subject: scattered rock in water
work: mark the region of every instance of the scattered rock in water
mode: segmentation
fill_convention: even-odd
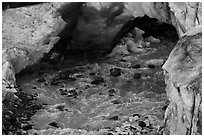
[[[144,48],[134,47],[132,49],[131,47],[131,52],[136,53],[143,53],[147,52]]]
[[[92,82],[90,83],[96,85],[100,84],[104,82],[104,78],[99,76],[96,76]]]
[[[156,66],[149,64],[151,65],[146,66],[149,68],[154,69],[155,67]]]
[[[59,128],[58,123],[54,122],[50,123],[49,125],[54,127]]]
[[[138,125],[143,128],[146,127],[146,123],[142,121],[140,121],[139,120]]]
[[[45,78],[43,77],[40,78],[36,81],[41,83],[43,82],[46,82]]]
[[[59,85],[60,81],[55,79],[53,79],[50,83],[50,85],[57,86]]]
[[[108,57],[112,57],[116,55],[128,55],[129,53],[129,51],[127,49],[127,45],[117,45],[108,56]]]
[[[135,42],[131,40],[127,40],[126,44],[127,46],[127,48],[129,52],[138,53],[143,53],[147,51],[142,47],[141,43],[135,43]]]
[[[113,100],[112,103],[115,104],[120,104],[123,103],[119,100]]]
[[[110,97],[113,97],[115,95],[113,94],[109,94]]]
[[[160,43],[160,40],[155,38],[151,36],[147,38],[144,40],[152,43]]]
[[[59,105],[59,106],[55,108],[61,111],[64,111],[65,106],[63,105]]]
[[[119,68],[112,68],[110,71],[110,75],[112,76],[116,76],[114,77],[119,76],[121,75],[121,69]]]
[[[89,75],[93,75],[92,76],[96,74],[94,72],[90,72]]]
[[[58,75],[59,79],[66,80],[68,80],[70,76],[70,74],[73,74],[74,72],[70,70],[68,70],[66,71],[60,72]]]
[[[137,69],[141,68],[141,65],[139,64],[133,64],[132,63],[131,68]]]
[[[69,76],[67,80],[70,81],[76,81],[76,78],[74,77]]]
[[[114,116],[110,118],[108,119],[110,120],[119,120],[119,117],[118,116]]]
[[[86,89],[90,88],[91,86],[90,85],[86,85],[85,88]]]
[[[37,87],[35,86],[31,89],[37,89]]]
[[[122,58],[124,59],[123,60],[127,61],[128,62],[132,62],[140,60],[136,57],[134,56],[126,56]]]
[[[133,79],[137,79],[141,78],[141,73],[135,73],[133,77],[135,78]]]
[[[19,135],[22,134],[27,134],[27,131],[25,130],[32,129],[32,125],[29,120],[30,120],[30,117],[35,114],[37,110],[42,109],[42,105],[40,104],[36,104],[32,101],[36,99],[34,95],[25,93],[18,91],[20,92],[16,92],[13,97],[11,97],[11,95],[4,96],[7,97],[3,100],[2,105],[3,103],[2,110],[2,134],[15,134]],[[17,99],[12,100],[12,98],[16,98]]]
[[[63,96],[68,94],[68,91],[65,89],[59,89],[61,95],[63,95]]]
[[[138,113],[131,115],[134,117],[140,117],[140,114],[136,114]]]
[[[109,95],[110,96],[114,96],[114,93],[117,92],[113,89],[111,89],[108,91]]]
[[[163,105],[162,110],[166,110],[168,106],[168,104],[164,106]]]
[[[76,77],[78,78],[82,78],[84,76],[81,74],[77,74]],[[73,79],[74,81],[74,77],[72,77]],[[76,80],[76,79],[75,78],[75,80]]]
[[[162,59],[152,59],[145,62],[145,64],[146,66],[153,65],[156,67],[160,67],[164,64],[164,60]]]
[[[76,98],[78,94],[76,90],[74,89],[70,90],[69,89],[67,97],[71,97]]]
[[[25,130],[28,130],[33,128],[33,124],[29,123],[23,123],[22,125],[21,123],[21,128]]]
[[[107,92],[110,94],[112,94],[116,92],[114,89],[111,89]]]

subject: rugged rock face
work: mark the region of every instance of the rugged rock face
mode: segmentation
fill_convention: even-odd
[[[172,23],[176,28],[180,37],[181,37],[189,30],[197,26],[202,24],[202,3],[200,2],[169,2],[169,6],[171,13],[170,11],[171,21]]]
[[[3,40],[2,38],[3,55],[2,68],[3,68],[2,72],[3,86],[3,97],[6,91],[15,91],[14,87],[15,85],[15,74],[18,73],[27,66],[35,63],[44,56],[44,53],[50,52],[50,50],[59,39],[59,36],[57,36],[64,27],[66,23],[62,20],[61,15],[57,13],[57,9],[59,9],[63,3],[44,3],[44,4],[27,7],[18,8],[14,9],[8,9],[5,11],[3,11],[2,24],[3,24],[2,31]]]
[[[172,51],[168,59],[163,67],[165,74],[165,81],[167,85],[166,89],[167,95],[170,101],[170,103],[166,111],[165,118],[165,130],[164,134],[202,134],[202,33],[202,29],[199,31],[187,35],[181,38],[175,47]]]

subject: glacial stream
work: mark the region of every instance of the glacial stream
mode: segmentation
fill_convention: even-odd
[[[83,56],[71,56],[57,64],[51,64],[41,63],[26,69],[17,75],[17,83],[23,92],[36,95],[37,100],[33,100],[34,103],[42,105],[42,108],[35,113],[31,118],[30,121],[33,125],[31,129],[28,130],[28,134],[114,134],[118,135],[133,134],[158,134],[159,127],[162,125],[165,109],[168,103],[166,95],[164,77],[162,69],[162,66],[146,65],[146,62],[153,59],[163,59],[165,62],[176,42],[176,41],[169,39],[160,39],[161,43],[151,44],[146,53],[139,54],[119,55],[113,57],[93,58],[87,58]]]

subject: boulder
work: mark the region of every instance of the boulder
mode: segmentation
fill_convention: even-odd
[[[165,82],[167,86],[166,89],[167,96],[170,102],[166,110],[165,115],[165,127],[164,134],[176,134],[191,135],[202,134],[202,29],[199,31],[192,31],[191,35],[186,35],[181,38],[170,54],[169,58],[163,66],[165,77]]]
[[[127,49],[127,45],[120,45],[120,44],[116,46],[108,56],[109,57],[111,57],[117,55],[128,55],[129,53],[129,51]]]
[[[143,37],[142,36],[145,32],[144,31],[137,28],[134,28],[132,32],[134,39],[135,43],[136,42],[139,40],[143,40]]]
[[[155,38],[151,36],[147,38],[144,40],[151,43],[160,43],[160,40]]]
[[[148,60],[145,62],[145,66],[153,65],[153,66],[157,67],[161,67],[163,65],[164,61],[163,59],[150,59],[152,60]]]
[[[58,35],[66,24],[62,19],[59,13],[58,14],[58,10],[64,3],[44,3],[37,5],[31,6],[5,10],[2,14],[2,37],[3,59],[2,66],[3,70],[2,74],[3,86],[3,95],[7,91],[16,91],[13,88],[15,84],[15,74],[19,73],[22,70],[29,65],[31,65],[39,61],[44,55],[44,53],[48,53],[54,45],[59,39]]]

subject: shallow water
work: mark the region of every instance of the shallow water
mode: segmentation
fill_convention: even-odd
[[[125,134],[130,131],[133,134],[155,134],[162,122],[164,114],[164,110],[162,109],[166,104],[167,100],[165,90],[164,78],[161,66],[160,67],[150,68],[144,66],[146,60],[153,59],[162,59],[166,60],[175,43],[164,39],[160,44],[152,44],[148,53],[142,54],[132,54],[127,56],[137,57],[140,60],[134,61],[127,61],[121,60],[122,56],[112,57],[113,58],[90,59],[79,57],[72,58],[55,65],[39,64],[29,69],[29,68],[17,76],[17,83],[24,92],[33,94],[38,93],[38,100],[34,101],[37,103],[43,104],[43,109],[39,110],[36,114],[32,116],[31,121],[34,125],[33,129],[28,132],[31,134],[35,133],[40,134],[50,134],[60,129],[83,130],[91,134]],[[126,132],[126,127],[131,127],[136,124],[138,127],[138,121],[145,121],[146,123],[145,128],[131,130],[129,129]],[[113,68],[121,68],[121,76],[111,76],[109,70]],[[91,82],[98,77],[104,79],[95,85]],[[135,69],[130,67],[132,63],[136,64],[140,64],[140,68]],[[138,78],[134,78],[135,74],[139,74]],[[135,120],[135,115],[141,116]],[[85,134],[77,132],[76,134]],[[60,134],[57,131],[56,134]]]

